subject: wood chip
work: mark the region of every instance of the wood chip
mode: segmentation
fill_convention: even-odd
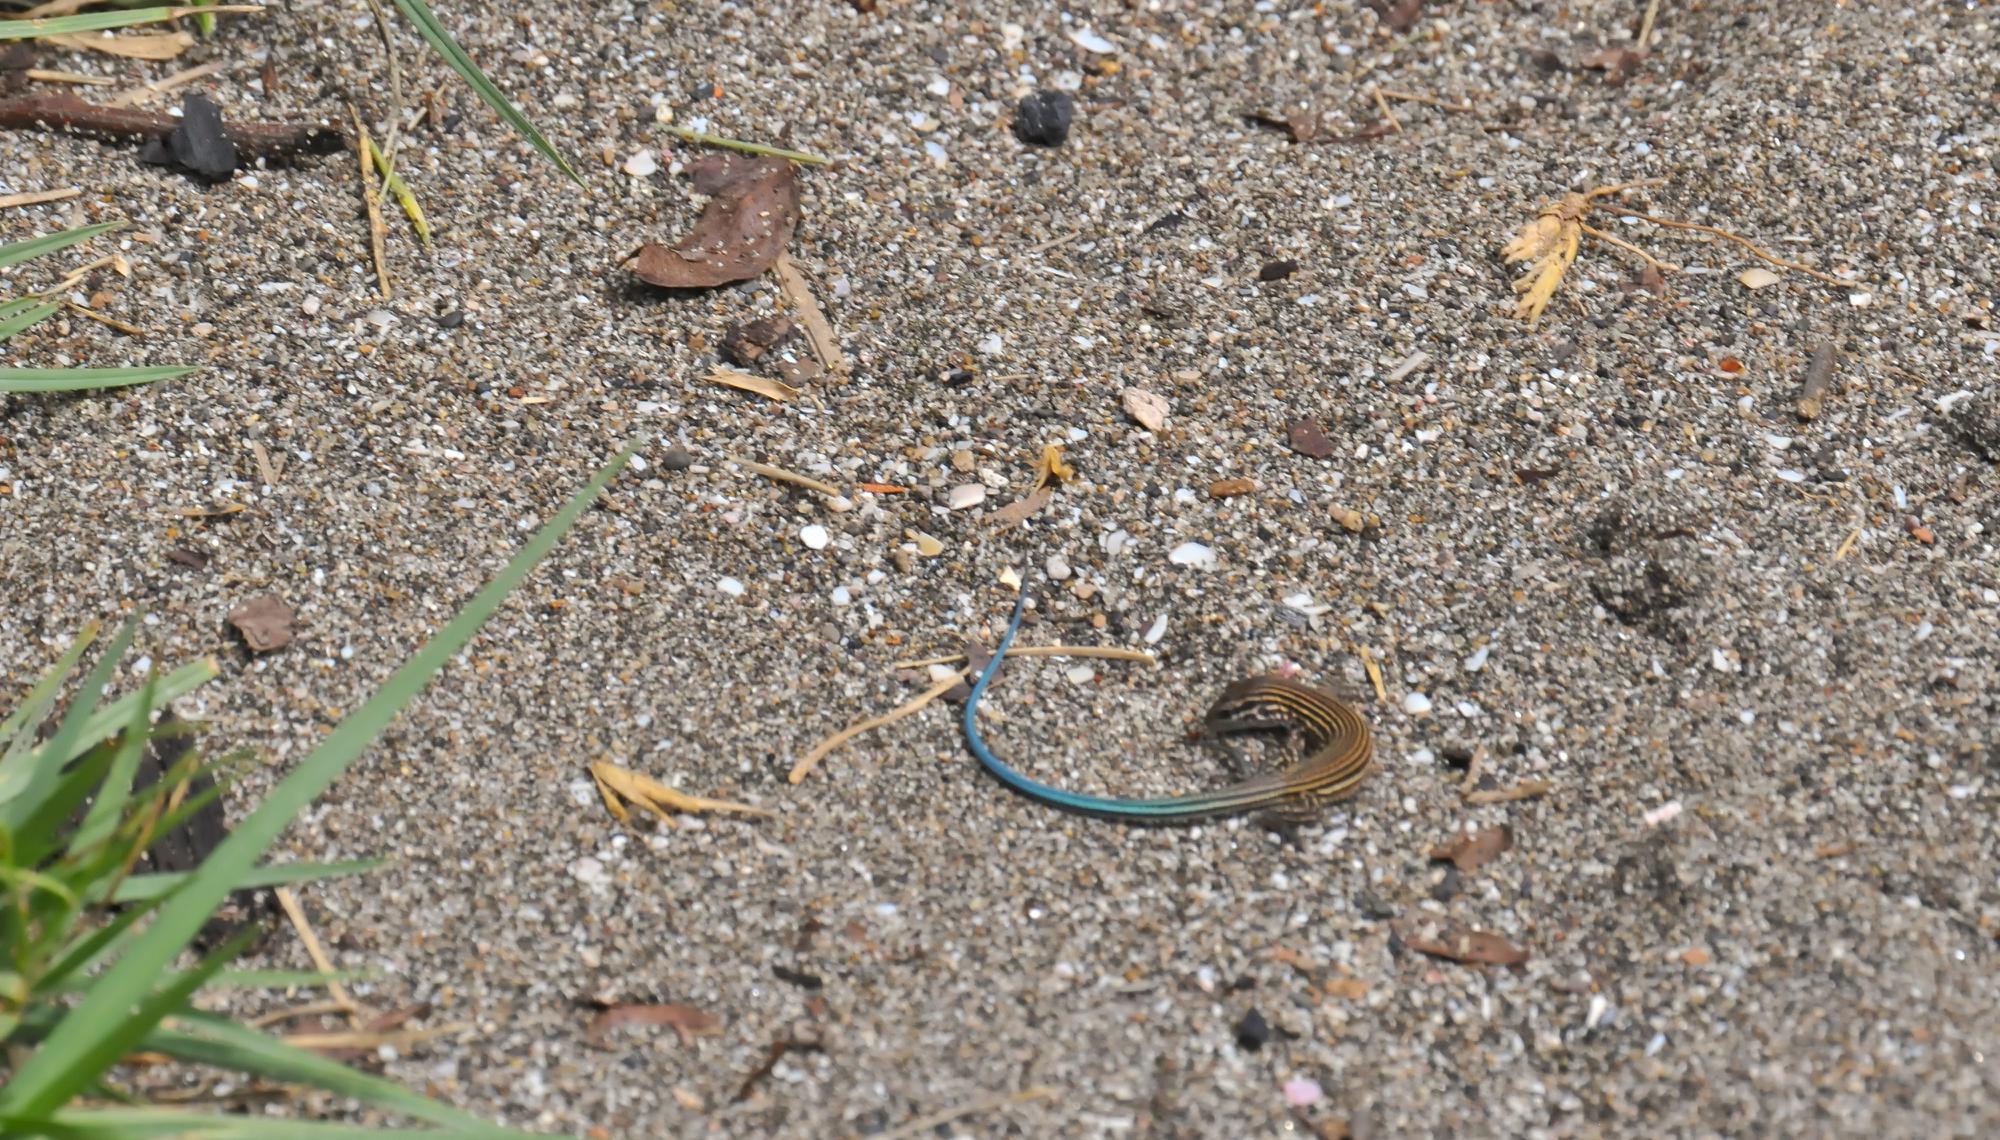
[[[823,368],[829,373],[839,376],[849,375],[851,368],[840,348],[834,332],[817,303],[806,279],[789,257],[781,254],[774,265],[782,293],[794,309],[812,350]]]
[[[1328,459],[1334,454],[1333,445],[1314,417],[1306,416],[1292,422],[1288,427],[1288,446],[1295,452],[1316,459]]]
[[[1222,499],[1254,493],[1259,486],[1254,479],[1238,477],[1216,481],[1210,484],[1207,490],[1212,498]]]
[[[1513,835],[1510,827],[1503,825],[1468,834],[1461,834],[1450,843],[1433,848],[1428,855],[1431,860],[1452,862],[1461,872],[1469,872],[1496,858],[1513,846]]]
[[[1393,928],[1403,943],[1418,952],[1452,961],[1470,964],[1512,966],[1524,964],[1529,958],[1529,952],[1512,944],[1500,935],[1470,927],[1451,919],[1432,918],[1401,924]]]
[[[5,195],[0,195],[0,208],[22,207],[64,200],[79,196],[82,189],[75,187],[61,189],[25,192]]]
[[[1163,428],[1170,411],[1170,405],[1166,398],[1138,388],[1126,388],[1121,395],[1121,403],[1124,410],[1130,417],[1149,431],[1157,434]]]
[[[592,1044],[601,1044],[608,1034],[620,1028],[630,1026],[667,1026],[674,1029],[684,1046],[691,1045],[697,1037],[718,1035],[721,1031],[722,1022],[717,1016],[690,1006],[672,1003],[624,1004],[608,1006],[594,1018],[585,1036]]]
[[[1806,375],[1796,400],[1796,413],[1803,422],[1813,420],[1823,412],[1825,399],[1831,386],[1837,360],[1837,349],[1831,341],[1819,344],[1814,351],[1807,368]]]
[[[241,605],[227,616],[227,621],[239,632],[249,650],[260,653],[274,651],[288,644],[294,638],[291,626],[295,613],[277,594],[269,594],[251,600]]]
[[[706,378],[709,382],[753,393],[778,402],[784,402],[794,399],[800,394],[799,390],[781,382],[757,376],[738,370],[718,367],[712,370]]]

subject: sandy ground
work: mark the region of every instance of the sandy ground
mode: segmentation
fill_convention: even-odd
[[[15,342],[15,361],[208,364],[184,381],[92,398],[0,398],[0,674],[18,691],[86,620],[147,607],[144,655],[165,665],[216,653],[226,674],[181,709],[269,757],[232,798],[239,811],[417,646],[626,438],[661,437],[464,657],[290,834],[280,858],[396,857],[388,871],[307,892],[316,927],[374,1009],[429,1002],[427,1024],[471,1026],[378,1066],[437,1095],[521,1125],[569,1135],[871,1135],[992,1096],[1050,1090],[922,1134],[1058,1136],[1411,1135],[1989,1135],[2000,1128],[2000,695],[2000,358],[1995,358],[1997,17],[1991,4],[1665,3],[1655,52],[1618,85],[1582,61],[1631,37],[1640,3],[1436,3],[1400,34],[1356,2],[1251,16],[1240,4],[882,5],[447,5],[446,18],[590,178],[583,197],[453,84],[450,121],[405,135],[403,166],[441,232],[429,255],[392,219],[393,300],[376,296],[352,158],[333,157],[207,189],[96,141],[0,136],[4,191],[82,185],[80,201],[0,213],[8,239],[80,219],[129,218],[130,282],[100,274],[109,312],[150,330],[136,341],[79,319]],[[1246,820],[1151,831],[1059,814],[1001,789],[965,752],[949,705],[859,739],[794,788],[784,774],[819,738],[919,691],[892,663],[990,637],[1011,603],[1006,567],[1028,568],[1037,606],[1022,642],[1140,646],[1163,618],[1159,667],[1021,659],[992,694],[993,744],[1044,780],[1104,792],[1206,787],[1229,773],[1180,738],[1223,682],[1286,662],[1356,697],[1376,727],[1382,771],[1357,801],[1287,839]],[[772,281],[672,297],[634,283],[619,258],[684,231],[699,208],[654,117],[840,156],[807,175],[797,258],[855,366],[782,406],[700,383],[729,327],[783,307]],[[280,8],[159,69],[71,56],[63,65],[127,77],[248,57],[211,89],[231,117],[384,113],[389,77],[361,5]],[[1630,255],[1591,240],[1539,328],[1512,321],[1500,242],[1562,192],[1649,177],[1628,206],[1728,227],[1855,284],[1741,285],[1742,248],[1598,214],[1594,222],[1680,266],[1656,295]],[[779,813],[628,835],[593,800],[585,765],[601,757]],[[1371,85],[1475,104],[1476,114],[1396,101],[1399,135],[1301,146],[1242,115],[1321,105],[1330,135],[1378,122]],[[587,1041],[592,1001],[685,1003],[721,1017],[712,1037],[638,1028]],[[1407,944],[1435,916],[1495,933],[1532,955],[1518,968],[1454,964]],[[1069,143],[1034,151],[1006,130],[1014,99],[1038,86],[1079,87]],[[297,641],[253,659],[223,624],[233,605],[274,590],[299,610]],[[1025,496],[1044,445],[1063,442],[1079,475],[1025,526],[998,532],[983,513]],[[726,453],[909,495],[851,493],[853,509],[741,472]],[[1509,825],[1514,849],[1467,873],[1427,857],[1457,830]],[[1816,346],[1841,353],[1823,415],[1801,423],[1793,403]],[[1539,799],[1471,804],[1459,785],[1476,750],[1487,791],[1547,780]],[[1120,412],[1128,385],[1172,401],[1157,435]],[[1330,458],[1295,454],[1285,428],[1307,414],[1326,428]],[[410,100],[447,76],[405,36]],[[612,165],[665,142],[660,172],[633,178]],[[980,508],[946,508],[963,483],[990,488]],[[1190,541],[1213,550],[1212,567],[1170,561]],[[1240,476],[1260,489],[1215,500],[1208,485]],[[305,963],[288,935],[269,959]]]

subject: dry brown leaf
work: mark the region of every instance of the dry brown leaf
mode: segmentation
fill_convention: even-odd
[[[1121,395],[1122,407],[1129,416],[1150,432],[1157,433],[1162,430],[1170,411],[1170,405],[1166,398],[1138,388],[1126,388]]]
[[[1583,217],[1589,212],[1589,200],[1585,195],[1572,193],[1542,209],[1535,220],[1524,227],[1501,251],[1507,263],[1530,262],[1530,268],[1513,283],[1514,291],[1523,295],[1513,310],[1514,317],[1534,323],[1538,321],[1579,251]]]
[[[253,599],[243,604],[229,614],[227,620],[241,635],[247,647],[254,652],[267,652],[279,649],[290,642],[293,636],[291,626],[295,611],[276,595],[270,594]]]
[[[1504,825],[1468,834],[1460,834],[1450,843],[1433,848],[1429,855],[1432,861],[1451,861],[1462,872],[1470,872],[1513,847],[1512,829]]]
[[[1053,487],[1044,486],[1035,490],[1024,498],[988,513],[985,517],[998,530],[1004,530],[1020,524],[1037,512],[1049,502],[1053,494]]]
[[[782,382],[727,368],[716,368],[711,371],[707,378],[710,382],[754,393],[779,402],[789,401],[800,395],[800,390]]]
[[[1052,444],[1046,445],[1036,467],[1036,479],[1033,490],[1039,490],[1052,483],[1065,482],[1074,476],[1075,472],[1073,467],[1064,460],[1062,445]]]
[[[640,249],[633,270],[644,281],[664,288],[708,288],[752,278],[765,271],[782,255],[793,234],[799,215],[799,192],[792,163],[783,159],[712,154],[696,161],[690,168],[696,192],[712,196],[689,234],[670,247],[649,242]]]
[[[1312,458],[1321,459],[1330,458],[1334,452],[1333,444],[1313,417],[1307,415],[1288,425],[1288,445],[1294,451]]]
[[[164,61],[176,58],[194,45],[195,41],[191,34],[183,32],[153,33],[129,32],[121,35],[108,35],[92,33],[61,34],[44,38],[44,42],[73,49],[93,51],[120,57],[154,61]]]
[[[1422,953],[1461,963],[1488,965],[1515,966],[1525,963],[1529,957],[1528,951],[1515,946],[1499,935],[1467,926],[1453,920],[1439,918],[1421,924],[1411,923],[1397,929],[1396,933],[1405,945]]]
[[[663,822],[673,824],[671,812],[721,812],[769,817],[775,814],[764,809],[733,802],[690,796],[679,792],[644,775],[608,762],[601,761],[591,764],[590,772],[606,808],[620,823],[629,824],[631,820],[626,805],[631,804],[651,813]]]
[[[721,1020],[717,1016],[686,1005],[670,1003],[626,1004],[608,1006],[594,1018],[585,1037],[594,1044],[601,1043],[610,1032],[625,1026],[669,1026],[675,1030],[684,1046],[692,1044],[696,1037],[718,1035],[721,1031]]]

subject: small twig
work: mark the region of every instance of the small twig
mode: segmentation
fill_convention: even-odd
[[[332,1013],[347,1013],[350,1009],[350,1004],[332,1000],[321,1000],[270,1012],[250,1020],[246,1024],[253,1028],[261,1029],[295,1019]]]
[[[1811,421],[1821,414],[1834,372],[1838,353],[1833,342],[1828,341],[1820,344],[1812,354],[1801,389],[1796,400],[1797,416],[1803,421]]]
[[[1387,706],[1389,700],[1382,674],[1367,648],[1357,643],[1351,643],[1356,653],[1362,662],[1380,702]]]
[[[1474,748],[1464,777],[1460,786],[1462,793],[1469,794],[1473,793],[1480,775],[1487,749],[1482,743]]]
[[[1036,244],[1021,251],[1021,256],[1027,256],[1047,251],[1075,240],[1082,235],[1082,229],[1078,228]]]
[[[128,89],[112,97],[103,105],[111,107],[127,107],[136,106],[155,95],[165,93],[200,79],[225,71],[234,66],[233,61],[225,60],[216,60],[188,68],[157,80]]]
[[[1799,263],[1780,258],[1745,238],[1715,226],[1660,218],[1613,205],[1601,207],[1623,215],[1669,228],[1707,233],[1741,245],[1755,256],[1777,266],[1796,270],[1830,285],[1851,286],[1854,282],[1838,278]]]
[[[294,892],[289,887],[279,886],[273,893],[292,924],[316,970],[329,975],[336,973],[335,968],[327,957]],[[359,1006],[338,980],[329,979],[325,985],[332,1001],[340,1002],[351,1024],[359,1024]]]
[[[1391,89],[1377,89],[1378,97],[1384,96],[1401,101],[1412,102],[1432,106],[1447,111],[1459,113],[1476,113],[1476,108],[1470,103],[1450,103],[1431,96]]]
[[[1525,800],[1539,797],[1551,791],[1554,785],[1549,781],[1537,779],[1521,782],[1509,788],[1492,791],[1472,793],[1466,796],[1466,803],[1473,805],[1487,805]]]
[[[780,158],[808,165],[828,165],[831,160],[817,155],[713,135],[670,124],[663,128],[669,133],[687,142],[733,150],[756,155]]]
[[[266,486],[274,488],[279,484],[283,471],[282,465],[274,464],[269,452],[261,441],[251,441],[251,448],[255,462]]]
[[[101,106],[68,94],[15,97],[0,102],[0,128],[70,131],[122,139],[149,139],[168,134],[180,124],[178,118],[134,109]],[[223,131],[244,159],[277,159],[303,153],[322,154],[338,150],[345,144],[337,129],[322,123],[259,123],[225,122]]]
[[[63,305],[70,310],[128,335],[138,336],[144,334],[142,330],[128,323],[75,302],[65,300]]]
[[[1054,645],[1056,646],[1018,647],[1010,649],[1008,657],[1070,657],[1118,660],[1157,665],[1158,659],[1150,652],[1119,647],[1081,646]],[[947,665],[967,660],[965,653],[916,660],[895,662],[892,667],[900,669],[911,668],[926,668],[932,665]]]
[[[1639,32],[1635,42],[1636,49],[1643,52],[1647,50],[1658,12],[1661,4],[1661,0],[1651,0],[1644,14]]]
[[[0,208],[8,208],[28,206],[64,200],[79,196],[82,192],[78,186],[60,189],[24,192],[8,195],[0,196]]]
[[[838,488],[822,481],[777,467],[741,458],[731,454],[725,454],[725,458],[753,473],[781,482],[802,486],[832,497],[838,497],[841,493]]]
[[[303,1033],[288,1035],[280,1039],[293,1047],[317,1051],[351,1050],[373,1051],[386,1046],[402,1051],[412,1045],[428,1040],[465,1032],[473,1027],[468,1023],[455,1023],[432,1028],[371,1032],[364,1031]]]
[[[801,782],[826,755],[858,735],[895,722],[919,711],[959,685],[972,671],[965,669],[940,682],[905,704],[889,712],[862,720],[844,729],[823,741],[793,766],[787,777],[789,783],[796,785]]]
[[[28,80],[41,82],[60,83],[82,86],[116,86],[117,80],[106,77],[56,70],[29,68],[23,73]]]
[[[393,295],[386,257],[386,224],[382,216],[380,196],[375,182],[371,159],[372,144],[366,125],[357,108],[349,107],[357,133],[356,153],[369,223],[370,238],[380,295],[386,300]]]
[[[1663,272],[1679,272],[1679,267],[1660,261],[1640,248],[1609,233],[1598,229],[1586,223],[1578,222],[1583,232],[1634,254],[1642,259],[1654,268]]]
[[[393,177],[394,160],[398,148],[401,113],[404,106],[402,78],[388,17],[379,0],[365,0],[373,15],[387,64],[391,88],[391,108],[385,119],[387,126],[379,152],[381,157],[379,165],[383,167],[383,181],[385,189]]]
[[[1400,122],[1391,109],[1380,88],[1371,88],[1371,93],[1376,104],[1383,115],[1385,120],[1395,133],[1402,133],[1402,127]]]
[[[1629,189],[1666,184],[1668,180],[1662,176],[1624,182],[1608,186],[1600,187],[1584,192],[1583,196],[1588,202],[1621,193]]]
[[[943,1124],[975,1114],[1030,1101],[1054,1098],[1058,1090],[1044,1086],[1036,1086],[1010,1094],[993,1094],[947,1109],[908,1121],[902,1125],[880,1134],[881,1140],[900,1140],[925,1133]]]

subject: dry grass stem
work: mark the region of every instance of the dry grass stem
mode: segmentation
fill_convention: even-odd
[[[941,681],[912,700],[887,713],[865,719],[844,729],[823,741],[793,766],[787,777],[791,784],[799,784],[825,756],[849,740],[868,731],[888,725],[915,713],[941,697],[962,682],[971,670],[961,670],[949,678]]]
[[[1854,282],[1841,279],[1799,263],[1780,258],[1747,239],[1729,231],[1710,225],[1665,219],[1619,207],[1606,207],[1622,216],[1631,217],[1668,228],[1705,233],[1736,243],[1755,256],[1771,264],[1798,271],[1830,285],[1849,286]]]
[[[372,142],[366,125],[357,109],[350,107],[350,112],[357,131],[356,153],[369,223],[371,245],[380,296],[385,299],[392,297],[391,281],[386,259],[386,224],[382,216],[380,196],[376,184],[371,160]]]
[[[21,207],[65,200],[82,195],[79,186],[60,189],[24,192],[0,196],[0,208]]]
[[[157,80],[127,89],[108,100],[104,105],[111,107],[124,107],[137,106],[157,95],[171,91],[187,84],[225,71],[234,66],[233,62],[228,60],[217,60],[188,68]]]
[[[751,472],[776,481],[802,486],[829,496],[838,497],[841,493],[838,488],[822,481],[773,466],[726,454],[725,458]]]
[[[1392,89],[1378,89],[1377,95],[1400,101],[1422,104],[1457,113],[1474,113],[1477,109],[1470,103],[1451,103],[1435,97]]]
[[[335,974],[335,968],[326,955],[294,892],[288,886],[275,888],[274,894],[298,936],[315,969],[325,974]],[[338,1004],[352,1023],[357,1022],[360,1007],[338,981],[329,979],[325,985],[332,1001]]]
[[[719,367],[712,370],[706,378],[709,382],[753,393],[774,401],[783,402],[795,399],[800,393],[799,389],[780,382],[733,369]]]
[[[1403,128],[1384,96],[1380,88],[1371,88],[1371,94],[1384,119],[1395,133],[1401,133]]]
[[[1007,657],[1066,657],[1089,658],[1129,661],[1158,665],[1158,659],[1149,652],[1119,647],[1075,646],[1011,647]],[[947,665],[967,660],[964,654],[954,654],[918,660],[895,662],[893,668],[926,668],[932,665]]]
[[[671,812],[718,812],[767,817],[775,815],[769,810],[734,802],[686,795],[640,773],[601,760],[589,766],[592,778],[608,811],[622,824],[631,824],[628,803],[649,812],[668,825],[675,825]]]
[[[773,266],[782,292],[796,313],[809,345],[826,372],[844,376],[852,370],[841,351],[835,334],[816,301],[806,279],[787,255],[780,254]]]

